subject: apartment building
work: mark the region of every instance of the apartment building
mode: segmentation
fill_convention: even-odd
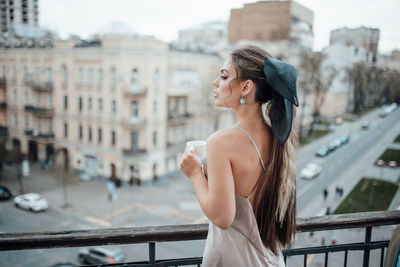
[[[152,179],[177,170],[179,161],[187,140],[204,139],[214,130],[214,120],[215,112],[209,107],[212,100],[212,78],[217,75],[220,64],[220,58],[214,55],[199,53],[177,51],[170,49],[169,45],[150,37],[125,37],[114,35],[106,35],[100,40],[89,42],[78,42],[77,40],[55,41],[52,47],[35,47],[3,48],[0,54],[0,91],[0,100],[5,106],[0,105],[0,126],[9,133],[9,137],[31,161],[58,162],[59,151],[67,151],[71,166],[89,177],[104,176],[128,180],[133,176],[145,180]]]
[[[11,25],[14,24],[26,24],[31,25],[38,26],[39,13],[38,8],[38,0],[0,0],[0,33],[8,32]]]

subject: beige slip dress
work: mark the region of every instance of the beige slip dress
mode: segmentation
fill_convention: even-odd
[[[281,249],[277,256],[269,249],[264,246],[260,236],[256,219],[249,198],[258,184],[258,180],[248,197],[243,197],[235,193],[236,211],[235,217],[231,227],[225,230],[221,229],[210,222],[209,229],[203,256],[202,267],[247,267],[268,266],[284,267],[285,265]],[[255,148],[257,152],[264,171],[265,171],[265,166],[258,148],[254,141],[246,131],[239,127],[235,126],[248,136]]]

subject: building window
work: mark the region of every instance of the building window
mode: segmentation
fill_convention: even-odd
[[[2,78],[5,79],[6,78],[6,74],[7,70],[6,72],[6,67],[4,64],[2,67]]]
[[[98,85],[100,88],[103,82],[103,71],[104,70],[100,69],[98,71]]]
[[[63,87],[67,87],[68,81],[68,71],[66,66],[64,65],[62,68],[62,83]]]
[[[98,130],[98,143],[100,144],[102,141],[102,130],[100,127]]]
[[[83,83],[83,69],[81,68],[79,68],[78,73],[78,83],[81,84]]]
[[[40,77],[40,68],[38,67],[36,67],[34,73],[34,81],[35,83],[39,83]]]
[[[92,99],[90,98],[88,98],[88,114],[91,114],[92,110]]]
[[[52,108],[52,96],[49,92],[49,94],[47,94],[47,106],[48,108]]]
[[[112,131],[111,134],[111,145],[114,146],[115,146],[116,142],[115,133],[115,131]]]
[[[18,118],[16,114],[15,113],[13,118],[14,120],[14,127],[17,128],[18,126]]]
[[[48,131],[49,133],[53,133],[53,126],[52,121],[49,121],[48,126]]]
[[[138,135],[137,131],[132,131],[131,134],[131,149],[133,150],[137,150],[138,146]]]
[[[28,130],[29,128],[29,118],[26,114],[25,119],[25,130]]]
[[[132,101],[131,104],[131,119],[137,119],[138,117],[138,101]]]
[[[111,106],[111,110],[112,116],[115,116],[116,112],[116,101],[114,100],[112,100]]]
[[[67,138],[68,136],[68,127],[67,123],[64,123],[64,138]]]
[[[155,130],[153,133],[153,145],[156,146],[157,146],[157,133]]]
[[[24,67],[23,81],[25,82],[29,81],[28,80],[29,71],[27,66]]]
[[[50,67],[48,68],[47,69],[47,82],[50,83],[52,82],[52,71]]]
[[[157,90],[159,89],[159,71],[157,68],[154,72],[153,77],[154,89]]]
[[[40,133],[41,127],[41,120],[40,119],[36,119],[36,130],[35,128],[36,132]]]
[[[65,95],[64,98],[64,110],[67,110],[68,108],[68,96]]]
[[[91,142],[92,140],[92,129],[90,126],[88,129],[88,141]]]
[[[17,68],[18,67],[14,66],[12,68],[12,81],[15,82],[16,82],[17,78]]]
[[[139,73],[137,69],[133,69],[131,75],[131,91],[138,91],[139,89]]]
[[[102,113],[102,99],[98,99],[98,113]]]
[[[79,101],[78,99],[79,105],[79,112],[82,112],[83,108],[83,102],[82,97],[79,97]]]
[[[13,104],[15,104],[16,106],[17,102],[17,92],[15,88],[13,91]]]
[[[81,125],[79,127],[79,140],[82,140],[83,138],[83,129]]]
[[[114,89],[115,89],[117,81],[117,74],[115,69],[114,66],[111,70],[111,88]]]
[[[25,91],[24,94],[24,105],[28,105],[29,100],[29,96],[27,91]]]
[[[153,104],[153,116],[156,117],[157,116],[157,112],[158,108],[157,105],[157,101],[154,101]]]
[[[90,84],[94,83],[93,82],[93,70],[91,67],[89,70],[88,68],[87,78],[87,82]]]
[[[40,107],[40,95],[37,91],[35,95],[36,105],[38,107]]]

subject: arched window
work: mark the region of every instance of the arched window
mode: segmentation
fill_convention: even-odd
[[[131,75],[131,90],[134,91],[138,91],[139,89],[139,73],[137,69],[133,69]]]

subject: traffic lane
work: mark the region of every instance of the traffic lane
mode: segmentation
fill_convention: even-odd
[[[380,136],[384,135],[388,130],[396,125],[396,123],[400,123],[397,119],[396,115],[381,121],[378,127],[371,128],[367,131],[360,132],[350,143],[323,159],[319,159],[322,167],[322,170],[320,175],[312,180],[306,181],[297,177],[298,189],[297,201],[299,210],[303,209],[316,195],[321,194],[322,190],[331,183],[335,181],[346,169],[369,149],[371,149]]]

